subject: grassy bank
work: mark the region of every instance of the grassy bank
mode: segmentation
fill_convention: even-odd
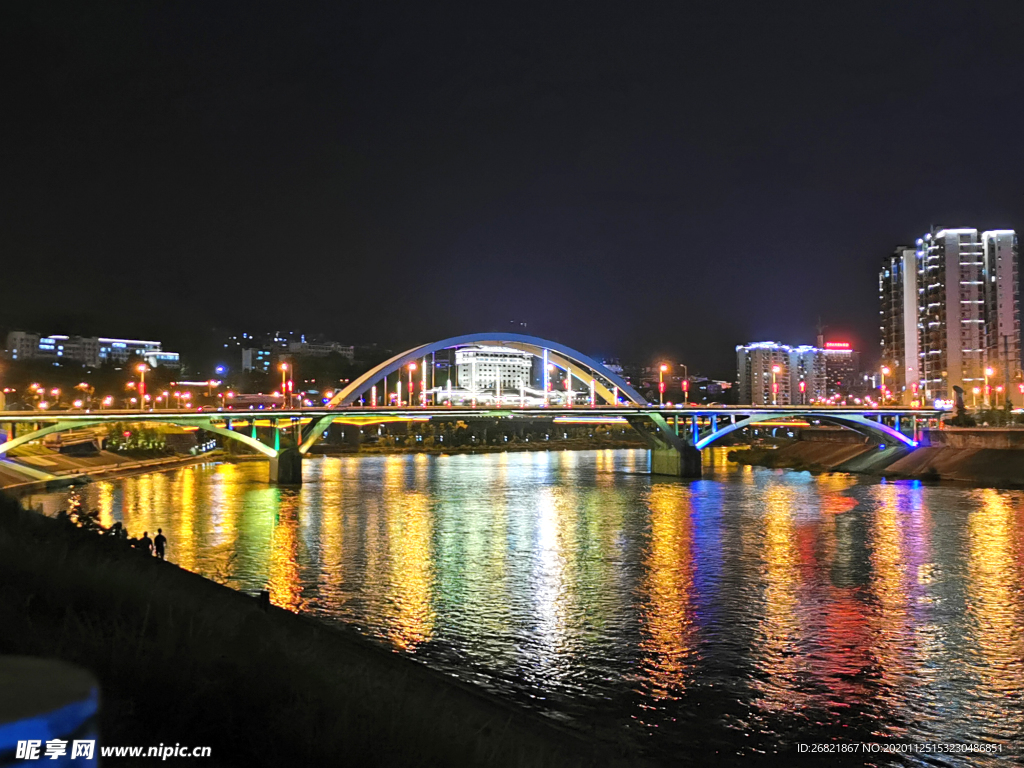
[[[105,744],[184,744],[212,746],[214,756],[202,765],[568,766],[638,764],[613,738],[585,738],[540,716],[515,708],[350,634],[274,607],[264,612],[256,600],[115,542],[21,509],[12,499],[0,497],[0,652],[55,657],[88,667],[102,683],[101,739]]]

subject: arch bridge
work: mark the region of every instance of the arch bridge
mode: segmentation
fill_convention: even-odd
[[[333,423],[365,425],[389,422],[484,418],[549,420],[569,417],[578,422],[631,424],[651,448],[651,472],[692,478],[701,476],[700,451],[737,430],[768,424],[813,423],[837,425],[876,439],[882,448],[895,452],[911,451],[918,443],[919,426],[942,415],[931,409],[731,406],[664,407],[647,402],[631,385],[601,363],[563,344],[525,335],[508,333],[483,333],[454,337],[408,350],[385,361],[342,388],[324,407],[262,410],[38,411],[8,411],[0,413],[0,424],[6,425],[7,439],[0,444],[0,462],[12,449],[50,434],[117,423],[162,423],[204,430],[244,444],[269,458],[271,482],[301,483],[301,459]],[[467,348],[482,348],[483,354],[499,354],[494,347],[529,354],[534,361],[529,380],[503,392],[500,379],[484,389],[474,374],[468,388],[454,388],[452,381],[453,352]],[[36,470],[34,476],[44,480],[47,474]]]

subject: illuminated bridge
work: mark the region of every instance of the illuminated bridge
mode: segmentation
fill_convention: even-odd
[[[6,425],[7,441],[0,444],[0,459],[13,448],[54,433],[114,423],[160,423],[199,428],[246,445],[271,459],[270,481],[282,483],[301,483],[301,457],[324,435],[330,424],[365,425],[438,419],[537,419],[583,423],[624,423],[633,426],[650,446],[652,473],[692,478],[701,477],[700,450],[733,432],[764,423],[820,423],[844,427],[875,439],[883,450],[898,454],[917,447],[919,429],[942,414],[932,409],[858,408],[815,406],[708,406],[665,407],[650,403],[612,371],[587,356],[558,343],[520,334],[490,333],[455,337],[417,347],[387,360],[350,383],[322,407],[258,410],[30,411],[8,411],[0,413],[0,424]],[[439,385],[433,380],[437,371],[436,355],[459,347],[494,345],[532,354],[541,362],[541,386],[530,399],[523,388],[501,394],[500,383],[487,399],[468,393],[473,402],[455,404],[450,382]],[[270,427],[271,443],[259,440],[257,426]]]

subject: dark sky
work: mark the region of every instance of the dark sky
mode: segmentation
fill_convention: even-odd
[[[732,377],[735,343],[763,338],[812,343],[817,318],[871,353],[877,346],[877,267],[880,257],[935,225],[1022,227],[1024,11],[1020,3],[479,3],[258,3],[247,2],[9,3],[2,9],[0,187],[1,320],[9,326],[57,322],[115,333],[176,335],[168,327],[300,328],[345,341],[409,344],[526,321],[529,330],[599,355],[670,354],[696,370]]]

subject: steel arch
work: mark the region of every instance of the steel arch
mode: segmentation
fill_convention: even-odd
[[[408,350],[393,357],[360,376],[336,394],[328,404],[329,408],[351,405],[357,397],[375,382],[400,370],[406,365],[434,352],[455,347],[489,343],[509,343],[539,357],[545,348],[576,364],[590,369],[616,386],[629,401],[636,405],[645,406],[649,403],[634,389],[620,377],[598,362],[574,349],[556,342],[521,334],[496,332],[455,336]],[[571,372],[579,378],[578,372]]]
[[[728,434],[764,421],[789,418],[813,418],[843,426],[860,433],[879,434],[888,442],[898,442],[912,448],[918,446],[918,442],[889,426],[857,414],[843,414],[784,412],[753,414],[743,421],[726,425],[720,429],[702,434],[694,446],[699,450],[703,449]]]

